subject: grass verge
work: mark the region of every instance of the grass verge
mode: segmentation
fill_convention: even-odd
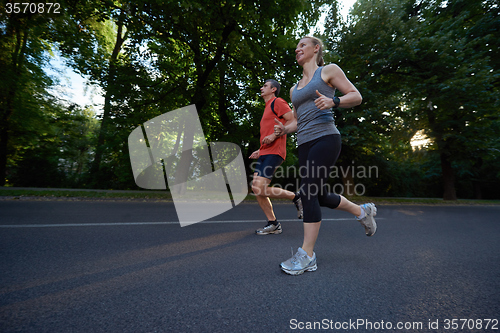
[[[18,188],[0,187],[0,197],[6,197],[15,199],[28,198],[43,198],[48,199],[53,198],[64,199],[62,198],[85,199],[144,199],[167,200],[172,200],[170,192],[164,191],[124,191],[102,190],[89,190],[67,189],[50,189]]]

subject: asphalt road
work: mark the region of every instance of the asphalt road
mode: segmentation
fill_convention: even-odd
[[[292,204],[280,203],[273,205],[285,231],[280,235],[256,236],[253,230],[264,225],[263,214],[255,203],[243,203],[213,220],[180,228],[172,203],[146,202],[0,200],[0,332],[310,332],[314,331],[365,332],[498,332],[500,328],[500,206],[417,206],[393,205],[379,206],[377,235],[366,238],[363,227],[346,213],[326,209],[317,245],[318,271],[291,277],[281,272],[278,265],[302,244],[302,223],[294,218],[295,210]]]

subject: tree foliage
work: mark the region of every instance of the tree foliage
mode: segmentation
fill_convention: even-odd
[[[52,79],[46,75],[42,67],[49,57],[50,45],[47,41],[51,31],[51,23],[54,19],[53,15],[41,15],[29,12],[14,13],[7,10],[7,2],[0,6],[0,72],[2,76],[0,80],[0,187],[6,183],[7,167],[16,165],[18,160],[22,159],[27,149],[38,137],[44,133],[44,107],[50,96],[47,90],[53,83]]]
[[[118,0],[90,0],[86,1],[62,1],[63,14],[55,15],[1,13],[0,36],[0,117],[0,181],[15,185],[115,188],[136,188],[129,162],[127,139],[132,130],[146,121],[164,113],[191,104],[196,105],[207,141],[228,141],[238,144],[246,157],[259,147],[259,123],[264,106],[258,90],[266,78],[276,78],[282,85],[282,97],[289,100],[287,92],[299,79],[301,71],[295,60],[294,50],[299,37],[307,34],[327,9],[324,36],[327,62],[337,62],[363,95],[363,104],[355,108],[336,110],[334,116],[343,138],[343,151],[338,165],[345,169],[357,165],[379,167],[378,177],[363,180],[369,195],[432,196],[442,195],[446,199],[491,193],[488,184],[500,183],[500,144],[497,134],[499,127],[499,10],[496,1],[358,0],[347,23],[341,20],[337,2],[296,0],[257,1],[243,0],[210,1]],[[103,90],[104,108],[97,118],[87,109],[65,103],[49,93],[54,81],[42,70],[56,48],[69,66]],[[415,151],[410,144],[411,138],[421,129],[430,140],[428,148]],[[285,167],[296,164],[295,137],[291,135]],[[346,173],[344,183],[351,180]]]
[[[339,62],[353,74],[366,101],[362,108],[348,112],[343,118],[348,122],[345,127],[348,147],[358,151],[367,147],[372,151],[379,151],[373,144],[383,147],[386,141],[391,150],[399,146],[399,142],[408,144],[411,138],[421,128],[431,140],[430,152],[439,155],[443,185],[443,198],[456,199],[456,172],[464,173],[463,166],[478,178],[477,168],[470,161],[482,160],[492,154],[498,156],[498,141],[494,133],[499,124],[498,61],[498,6],[492,1],[477,2],[459,1],[395,1],[359,0],[353,9],[351,24],[340,28],[341,40],[337,47]],[[378,132],[378,138],[365,134]],[[387,156],[392,155],[386,151],[381,153]]]

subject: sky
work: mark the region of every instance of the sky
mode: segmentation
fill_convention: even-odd
[[[66,100],[70,103],[75,103],[83,106],[92,104],[97,113],[102,108],[104,100],[100,88],[96,86],[87,86],[87,79],[76,73],[69,67],[65,65],[61,57],[55,53],[55,57],[50,61],[50,65],[45,70],[48,75],[55,77],[60,81],[56,88],[51,91],[60,98]]]
[[[47,68],[46,71],[48,74],[56,77],[60,80],[60,84],[53,91],[56,96],[68,100],[68,102],[78,104],[83,107],[86,105],[92,105],[97,114],[102,113],[104,98],[102,95],[102,90],[98,87],[86,85],[87,79],[76,73],[70,68],[66,66],[58,55],[50,62],[50,66],[54,69]],[[342,6],[341,11],[345,21],[349,10],[355,2],[357,0],[340,0],[341,6]]]

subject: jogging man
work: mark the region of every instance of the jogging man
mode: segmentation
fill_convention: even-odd
[[[298,218],[302,219],[302,204],[299,194],[281,188],[269,186],[276,168],[280,166],[286,157],[286,135],[278,136],[274,134],[275,118],[284,125],[290,124],[295,118],[292,111],[286,101],[278,97],[280,90],[280,84],[272,79],[268,79],[261,88],[261,96],[265,102],[265,109],[260,124],[260,136],[261,148],[250,155],[250,159],[258,159],[255,167],[252,184],[252,189],[262,210],[266,216],[268,221],[267,225],[256,230],[257,235],[279,234],[283,232],[281,225],[276,219],[271,202],[269,198],[283,198],[293,200],[298,212]]]

